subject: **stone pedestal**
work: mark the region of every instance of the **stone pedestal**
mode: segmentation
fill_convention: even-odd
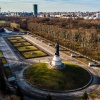
[[[61,66],[62,64],[62,62],[60,56],[54,55],[52,62],[51,61],[52,66]]]
[[[58,70],[66,68],[65,67],[65,65],[63,64],[61,59],[60,56],[54,55],[52,62],[50,62],[49,68],[54,69],[58,69]]]

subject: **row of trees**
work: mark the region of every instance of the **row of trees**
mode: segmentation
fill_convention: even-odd
[[[100,28],[100,21],[99,19],[95,20],[91,20],[77,19],[67,19],[51,18],[53,19],[47,18],[43,18],[25,17],[4,17],[3,19],[7,21],[14,22],[20,25],[20,27],[31,32],[31,33],[39,35],[52,41],[55,42],[59,41],[60,44],[67,47],[79,52],[97,60],[100,60]]]
[[[41,36],[54,42],[60,41],[59,42],[60,44],[67,47],[79,52],[86,55],[91,57],[92,58],[99,60],[100,60],[100,51],[99,53],[100,47],[100,30],[93,29],[89,30],[91,29],[85,29],[81,28],[77,29],[68,29],[60,28],[57,26],[49,25],[45,25],[43,24],[30,22],[29,24],[28,22],[28,28],[31,32]]]

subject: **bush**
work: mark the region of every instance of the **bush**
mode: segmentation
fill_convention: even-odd
[[[87,100],[88,99],[88,95],[86,91],[85,91],[82,97],[83,100]]]
[[[52,100],[52,98],[50,94],[48,94],[46,98],[46,100]]]
[[[92,99],[97,98],[97,94],[96,93],[92,93],[91,95],[90,93],[90,96]]]

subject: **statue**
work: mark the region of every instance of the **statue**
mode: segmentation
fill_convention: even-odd
[[[56,43],[55,47],[56,51],[55,55],[59,56],[59,43]]]
[[[56,43],[55,48],[55,54],[53,58],[51,64],[50,62],[49,68],[58,69],[58,70],[66,68],[65,67],[65,66],[62,62],[61,57],[60,59],[59,48],[59,43]]]

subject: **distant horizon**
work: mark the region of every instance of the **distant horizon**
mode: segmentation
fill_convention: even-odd
[[[63,12],[58,11],[56,12],[57,11],[51,12],[41,12],[43,11],[37,13],[67,13],[80,12],[84,12],[82,13],[89,12],[89,13],[96,12],[100,12],[100,11],[75,11],[65,12],[61,11]],[[5,11],[0,13],[9,13],[7,12],[16,13],[33,13],[33,11],[25,11],[27,12],[23,11]]]
[[[100,11],[100,0],[83,0],[85,1],[81,0],[40,0],[42,1],[38,0],[16,0],[18,1],[14,0],[0,0],[1,13],[2,12],[9,12],[7,11],[14,12],[33,12],[33,4],[37,4],[38,6],[38,12],[79,12],[77,11],[84,12],[96,12]]]

